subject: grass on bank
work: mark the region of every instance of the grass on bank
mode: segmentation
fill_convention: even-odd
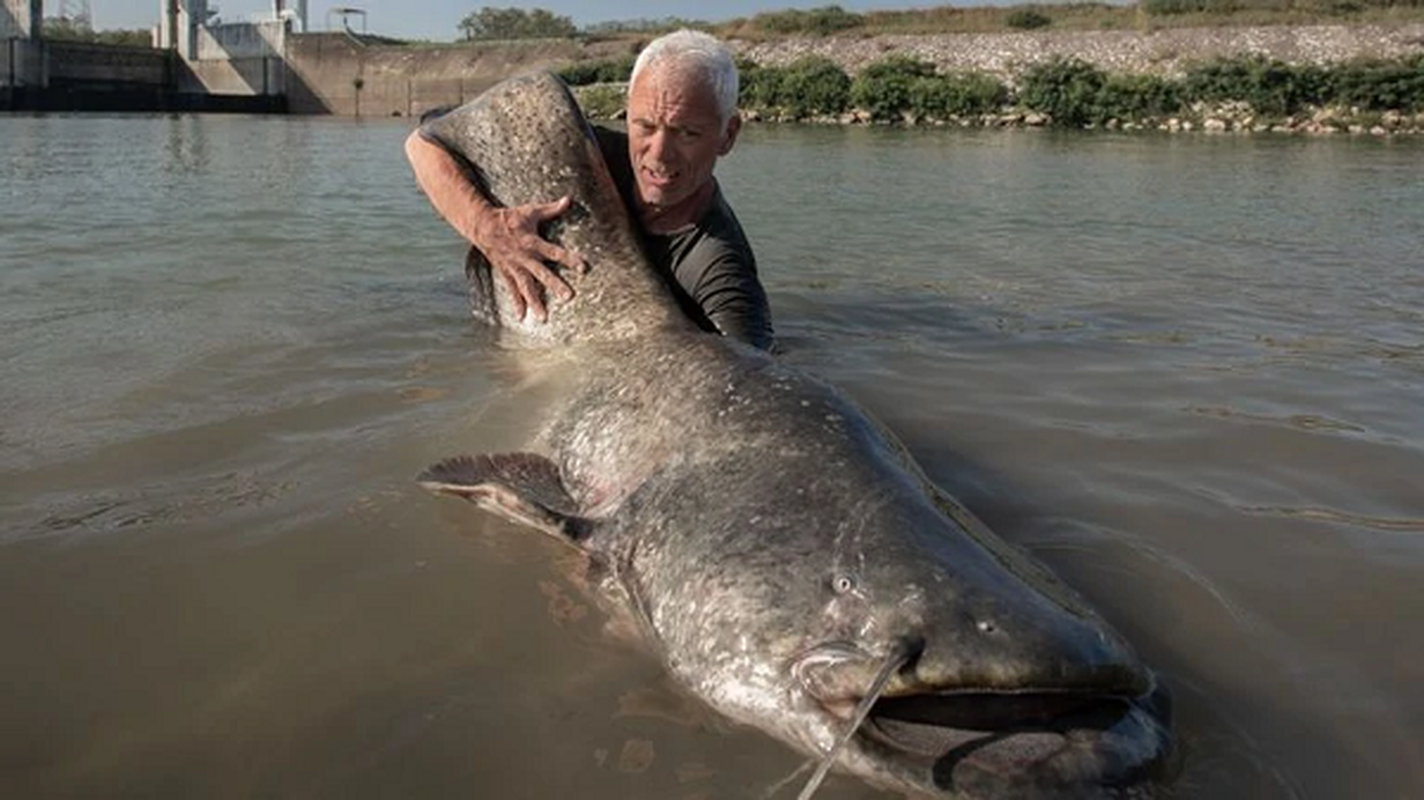
[[[578,41],[606,53],[625,46],[634,50],[655,36],[681,28],[700,29],[721,37],[756,43],[796,37],[910,35],[1007,32],[1033,30],[1128,30],[1147,31],[1169,28],[1269,25],[1362,24],[1397,25],[1424,22],[1424,0],[1145,0],[1123,4],[1082,0],[1062,2],[1023,3],[1007,6],[956,6],[947,3],[903,10],[849,11],[838,5],[767,12],[720,21],[670,17],[604,21],[575,28],[567,17],[559,17],[543,9],[485,8],[477,13],[497,13],[503,21],[499,26],[483,26],[475,37],[469,25],[460,29],[468,43],[485,44],[533,39]],[[418,47],[446,46],[450,42],[414,41],[405,44]]]
[[[946,4],[923,8],[854,12],[838,6],[765,12],[749,17],[713,22],[672,19],[605,23],[583,30],[583,35],[601,38],[654,35],[681,27],[696,27],[722,37],[757,42],[797,36],[839,36],[920,35],[946,33],[991,33],[1048,28],[1067,30],[1148,30],[1164,28],[1275,25],[1403,23],[1424,21],[1424,0],[1142,0],[1136,3],[1116,4],[1101,2],[1030,3],[1007,6],[957,6]]]
[[[838,118],[853,109],[867,121],[893,122],[987,118],[1009,109],[1042,114],[1048,124],[1065,127],[1158,122],[1175,116],[1200,117],[1226,107],[1235,108],[1236,121],[1257,124],[1286,121],[1311,109],[1344,108],[1361,119],[1386,112],[1424,114],[1424,54],[1396,60],[1361,60],[1326,66],[1292,64],[1260,56],[1218,58],[1188,66],[1181,78],[1109,73],[1080,59],[1060,58],[1026,67],[1016,75],[1012,87],[989,75],[972,72],[939,73],[932,64],[896,54],[868,66],[853,77],[827,58],[810,56],[779,68],[742,62],[741,107],[756,117],[787,120]],[[573,85],[599,83],[580,96],[591,116],[611,116],[623,107],[623,89],[607,81],[626,81],[632,64],[623,59],[568,67],[562,74]]]

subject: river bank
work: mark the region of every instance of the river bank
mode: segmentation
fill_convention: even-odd
[[[930,64],[940,73],[983,74],[1012,87],[1025,69],[1057,59],[1075,59],[1113,75],[1136,75],[1167,80],[1180,76],[1194,63],[1208,59],[1253,56],[1294,65],[1328,65],[1367,59],[1405,59],[1424,56],[1424,23],[1404,22],[1399,24],[1234,26],[1127,30],[1060,30],[1053,28],[998,33],[854,34],[820,37],[794,36],[762,40],[727,38],[738,58],[768,68],[783,68],[812,56],[829,61],[852,77],[886,57],[899,56]],[[462,103],[503,77],[534,69],[566,69],[596,61],[629,60],[645,42],[640,39],[591,41],[553,40],[445,44],[433,46],[359,44],[340,37],[310,37],[312,42],[291,55],[294,80],[303,90],[292,101],[293,112],[364,116],[412,116],[443,105]],[[1259,115],[1219,115],[1216,107],[1177,115],[1176,130],[1216,129],[1215,118],[1232,130],[1279,129],[1320,132],[1350,129],[1404,131],[1424,127],[1406,113],[1397,120],[1350,114],[1348,106],[1338,110],[1314,109],[1305,114],[1261,119]],[[1029,109],[995,108],[992,114],[916,116],[917,124],[1031,125],[1040,119]],[[818,122],[866,122],[839,111],[810,120]],[[616,99],[615,88],[591,91],[593,101]],[[781,118],[768,110],[752,108],[753,116],[767,120]],[[1173,128],[1170,115],[1150,121],[1153,127]],[[1119,120],[1119,126],[1148,124],[1147,120]],[[589,111],[607,114],[595,102]]]
[[[855,37],[796,37],[766,42],[729,42],[737,55],[760,65],[782,67],[808,56],[827,58],[852,74],[890,55],[902,55],[933,64],[940,71],[982,72],[1011,82],[1025,67],[1058,58],[1076,58],[1109,72],[1180,77],[1190,64],[1215,58],[1256,55],[1293,64],[1327,65],[1365,58],[1396,59],[1424,53],[1424,24],[1411,23],[1397,26],[1363,25],[1262,26],[1089,31],[1045,30],[1019,32]]]
[[[749,121],[983,127],[1062,127],[1128,130],[1388,135],[1424,133],[1424,25],[1394,27],[1323,25],[1290,27],[1184,28],[1149,31],[1062,31],[904,36],[790,38],[762,43],[730,42],[743,66],[742,112]],[[616,118],[621,111],[625,88],[616,82],[578,88],[585,108],[595,118]],[[565,70],[572,83],[589,74],[606,81],[617,69],[591,70],[585,61]],[[608,67],[621,66],[615,59],[602,62]]]

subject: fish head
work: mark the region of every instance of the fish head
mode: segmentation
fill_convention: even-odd
[[[1072,592],[1036,562],[991,534],[961,509],[947,509],[909,497],[893,497],[848,520],[807,591],[817,597],[813,637],[790,659],[786,671],[789,691],[797,694],[809,720],[818,709],[823,718],[802,728],[806,750],[825,753],[831,733],[857,726],[838,766],[878,785],[930,796],[1043,798],[1116,796],[1130,786],[1140,793],[1170,772],[1174,759],[1167,692],[1124,639]],[[888,663],[895,664],[878,690],[871,689]]]

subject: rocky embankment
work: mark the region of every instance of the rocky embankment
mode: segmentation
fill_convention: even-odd
[[[941,71],[983,71],[1011,84],[1024,67],[1059,57],[1075,57],[1113,73],[1152,74],[1178,78],[1188,64],[1217,57],[1260,55],[1290,63],[1332,64],[1365,57],[1391,59],[1424,53],[1424,23],[1394,27],[1337,25],[1192,28],[1139,31],[1041,31],[991,34],[889,35],[864,38],[841,37],[796,38],[760,43],[731,42],[737,54],[765,66],[784,66],[810,54],[828,58],[853,75],[863,67],[894,53],[935,64]]]
[[[1111,74],[1139,74],[1179,80],[1190,66],[1219,58],[1258,56],[1291,64],[1328,66],[1363,59],[1403,59],[1424,54],[1424,23],[1394,26],[1340,25],[1191,28],[1136,31],[1041,31],[983,34],[894,35],[791,38],[768,42],[729,42],[738,56],[765,67],[786,67],[810,55],[829,59],[852,77],[868,65],[898,54],[932,64],[942,73],[975,72],[990,75],[1012,89],[1026,68],[1060,58],[1076,58]],[[1141,119],[1108,119],[1101,126],[1126,130],[1153,129],[1167,131],[1405,134],[1424,134],[1424,115],[1391,110],[1380,113],[1345,107],[1309,107],[1293,115],[1270,117],[1257,113],[1247,102],[1194,103],[1169,116]],[[899,123],[947,126],[1041,126],[1053,123],[1050,115],[1014,104],[992,114],[942,118],[905,116]],[[594,115],[600,107],[610,114],[622,106],[616,88],[589,87],[602,98],[591,97]],[[823,123],[861,124],[871,122],[870,114],[853,108],[842,114],[808,120]],[[751,119],[776,118],[752,109]]]

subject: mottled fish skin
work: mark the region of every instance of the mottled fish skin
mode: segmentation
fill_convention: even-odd
[[[537,73],[510,80],[463,106],[428,123],[427,130],[458,154],[480,154],[464,161],[473,179],[497,205],[508,207],[551,202],[568,195],[573,201],[569,211],[548,226],[544,237],[581,255],[590,267],[585,275],[558,268],[577,293],[569,302],[550,297],[550,315],[546,323],[516,317],[503,281],[493,281],[492,321],[499,325],[508,346],[547,347],[577,342],[606,341],[670,331],[694,331],[697,327],[687,319],[645,256],[590,129],[565,85],[551,74]]]
[[[568,276],[578,296],[554,305],[544,328],[513,318],[505,294],[490,298],[513,345],[548,349],[518,358],[543,370],[561,389],[528,453],[441,462],[423,477],[432,488],[476,499],[493,512],[577,541],[600,567],[610,591],[628,601],[677,681],[724,715],[767,732],[813,758],[825,753],[888,654],[908,649],[914,658],[889,681],[885,696],[966,722],[920,726],[885,713],[842,752],[837,766],[873,784],[917,796],[1047,798],[1145,796],[1174,749],[1155,678],[1122,637],[1044,568],[1001,540],[928,480],[893,436],[835,388],[762,352],[696,329],[686,321],[644,256],[583,120],[566,89],[551,75],[533,75],[508,82],[441,121],[442,137],[480,164],[486,188],[506,206],[574,195],[579,214],[552,237],[592,256],[590,272]],[[953,744],[914,750],[895,737],[907,731]]]

